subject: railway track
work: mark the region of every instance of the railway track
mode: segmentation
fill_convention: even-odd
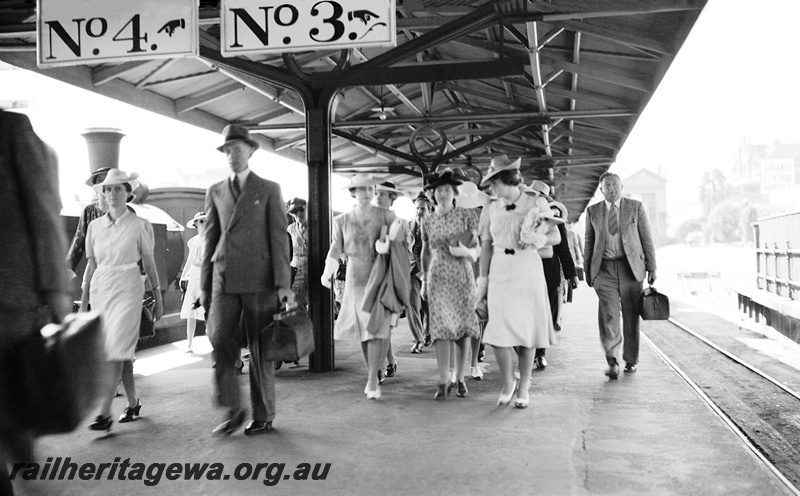
[[[713,411],[734,431],[753,452],[786,486],[792,493],[800,496],[800,413],[800,393],[703,336],[696,331],[674,319],[649,325],[642,337],[708,404]]]

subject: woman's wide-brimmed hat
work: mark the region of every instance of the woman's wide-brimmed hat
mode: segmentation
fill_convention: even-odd
[[[286,213],[296,213],[297,209],[301,208],[305,208],[307,204],[307,200],[297,197],[291,199],[287,204],[287,208]]]
[[[442,185],[449,184],[455,187],[460,186],[467,179],[460,169],[453,170],[448,168],[446,168],[439,171],[430,173],[425,176],[424,190],[433,190]]]
[[[564,221],[566,221],[568,216],[568,211],[565,205],[558,201],[552,201],[547,204],[551,209],[555,208],[560,211],[560,218]]]
[[[103,187],[115,184],[124,184],[126,183],[130,185],[132,190],[139,186],[139,182],[137,179],[139,174],[133,173],[130,175],[119,169],[110,169],[107,174],[104,180],[101,182],[94,184],[93,187],[98,193],[102,193]]]
[[[379,183],[380,181],[370,174],[366,173],[358,173],[350,178],[350,183],[342,189],[352,189],[356,188],[361,187],[373,186]]]
[[[491,160],[490,166],[483,178],[481,182],[481,186],[487,185],[493,177],[501,172],[509,170],[519,170],[521,162],[520,157],[513,161],[512,161],[505,155],[499,155]]]
[[[403,196],[404,194],[403,192],[396,188],[395,184],[390,181],[386,181],[376,185],[376,191],[383,191],[396,194],[399,196]]]
[[[192,219],[191,219],[186,223],[186,227],[194,229],[196,228],[196,223],[199,221],[203,220],[203,221],[207,218],[207,214],[201,211],[202,212],[197,212]]]
[[[258,142],[252,139],[248,130],[244,127],[239,125],[232,124],[225,127],[222,133],[224,140],[224,144],[216,148],[218,151],[223,152],[225,144],[235,141],[243,141],[257,150],[260,146]]]
[[[530,195],[549,195],[550,190],[550,186],[542,181],[538,180],[533,180],[532,183],[523,190],[526,193]]]
[[[107,174],[110,169],[109,167],[101,167],[91,173],[89,178],[85,182],[86,185],[91,187],[95,184],[104,180]]]
[[[459,189],[459,195],[455,198],[456,206],[464,208],[476,208],[482,206],[484,206],[490,202],[491,197],[487,194],[479,190],[476,184],[470,181],[466,181]]]

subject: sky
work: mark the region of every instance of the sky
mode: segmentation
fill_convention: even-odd
[[[703,172],[716,168],[729,172],[740,141],[745,137],[756,143],[770,143],[775,140],[800,143],[800,127],[795,116],[800,115],[800,93],[796,89],[800,67],[796,61],[800,32],[795,26],[800,16],[800,0],[762,0],[757,3],[741,0],[710,0],[610,169],[624,178],[645,167],[666,177],[670,224],[673,229],[681,220],[700,215],[697,189]],[[215,150],[221,139],[219,135],[23,70],[0,71],[0,106],[19,99],[28,102],[29,108],[20,110],[29,115],[38,134],[55,148],[60,158],[61,191],[65,203],[90,200],[92,192],[82,184],[89,172],[86,145],[81,133],[89,127],[117,127],[125,134],[121,146],[120,168],[128,172],[137,171],[151,188],[176,185],[180,175],[190,177],[199,171],[218,170],[222,179],[226,165],[223,155]],[[307,198],[307,174],[305,166],[259,150],[251,162],[254,172],[281,183],[285,199],[297,196]],[[344,187],[348,180],[336,175],[332,182],[333,208],[340,211],[349,209],[353,202]],[[404,199],[396,205],[402,217],[414,216],[410,200]]]

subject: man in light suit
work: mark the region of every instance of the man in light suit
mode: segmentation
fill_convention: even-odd
[[[20,343],[30,337],[42,323],[39,311],[46,310],[52,320],[60,322],[71,309],[72,305],[64,262],[66,251],[66,241],[63,221],[60,216],[61,202],[58,186],[58,166],[55,154],[35,133],[27,116],[0,110],[0,254],[0,375],[0,494],[12,494],[11,484],[6,473],[6,461],[32,462],[33,436],[18,408],[19,404],[14,392],[21,379],[10,370],[9,364],[14,363],[15,350]]]
[[[624,373],[634,373],[638,362],[639,340],[640,298],[645,274],[651,286],[656,280],[656,259],[652,233],[645,209],[641,202],[621,197],[622,185],[618,175],[606,172],[600,177],[600,189],[606,201],[587,207],[584,260],[587,283],[594,288],[599,298],[598,321],[601,340],[609,367],[605,374],[611,379],[617,379],[619,374],[618,354],[622,345],[622,358],[626,363]],[[620,307],[622,312],[622,333],[620,333]]]
[[[259,146],[244,126],[230,125],[223,130],[224,144],[217,149],[226,154],[231,171],[228,178],[211,186],[206,193],[205,210],[207,216],[204,253],[201,274],[201,303],[208,313],[208,335],[214,350],[216,391],[218,403],[228,409],[226,420],[215,429],[214,433],[228,435],[235,431],[244,421],[235,367],[240,351],[235,338],[241,318],[250,348],[249,372],[252,419],[243,432],[248,435],[270,432],[275,413],[274,363],[264,360],[259,335],[261,329],[271,322],[280,301],[293,302],[294,296],[290,288],[290,265],[286,218],[280,186],[274,182],[263,179],[249,170],[248,161]]]

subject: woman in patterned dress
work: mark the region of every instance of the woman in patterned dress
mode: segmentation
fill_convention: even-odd
[[[469,346],[469,339],[479,337],[479,329],[475,308],[475,281],[472,265],[478,257],[477,231],[479,218],[471,211],[454,205],[458,186],[464,182],[449,170],[428,175],[426,189],[433,191],[434,212],[423,220],[422,227],[423,247],[422,264],[426,280],[431,335],[435,346],[439,376],[439,384],[434,399],[443,400],[449,395],[452,384],[450,376],[451,343],[456,343],[456,366],[457,396],[463,398],[468,392],[463,378]],[[473,238],[473,242],[467,241],[466,247],[463,240]]]
[[[522,180],[519,170],[520,160],[510,161],[504,154],[493,159],[481,184],[490,184],[496,200],[484,209],[480,222],[481,253],[480,274],[477,284],[479,298],[488,297],[488,321],[484,333],[484,342],[493,346],[504,385],[498,400],[498,406],[509,404],[516,392],[515,405],[519,408],[527,408],[529,401],[528,391],[535,348],[545,348],[556,342],[541,259],[536,248],[559,243],[558,230],[536,221],[530,222],[537,227],[522,235],[523,221],[527,221],[536,215],[550,212],[546,200],[525,194],[520,187]],[[519,350],[520,383],[518,389],[514,381],[514,348]],[[537,230],[543,225],[545,230]]]
[[[144,284],[138,263],[140,258],[152,288],[155,301],[154,317],[156,321],[162,317],[163,307],[156,268],[153,255],[154,241],[152,225],[126,208],[126,202],[132,190],[130,176],[117,169],[112,169],[103,182],[94,186],[97,191],[105,195],[109,208],[106,214],[89,224],[86,237],[87,265],[80,310],[85,311],[90,302],[93,311],[101,312],[104,322],[105,348],[109,366],[105,393],[102,400],[99,414],[90,425],[91,430],[109,430],[112,424],[110,410],[120,376],[129,402],[118,421],[122,423],[132,421],[139,415],[141,404],[136,394],[133,372],[134,351],[139,337]]]
[[[395,214],[389,210],[372,205],[377,181],[371,174],[355,174],[347,188],[357,202],[352,211],[334,217],[332,241],[326,260],[321,282],[325,287],[330,288],[332,279],[337,272],[341,255],[346,254],[348,259],[345,282],[345,289],[339,314],[334,326],[334,340],[359,339],[368,375],[365,393],[368,399],[378,399],[381,395],[378,374],[391,337],[391,318],[387,318],[374,335],[366,329],[370,314],[362,309],[362,302],[375,259],[379,253],[388,253],[390,243],[379,239],[383,227],[388,227],[389,238],[394,239],[398,236],[405,236],[402,220],[396,218]]]

